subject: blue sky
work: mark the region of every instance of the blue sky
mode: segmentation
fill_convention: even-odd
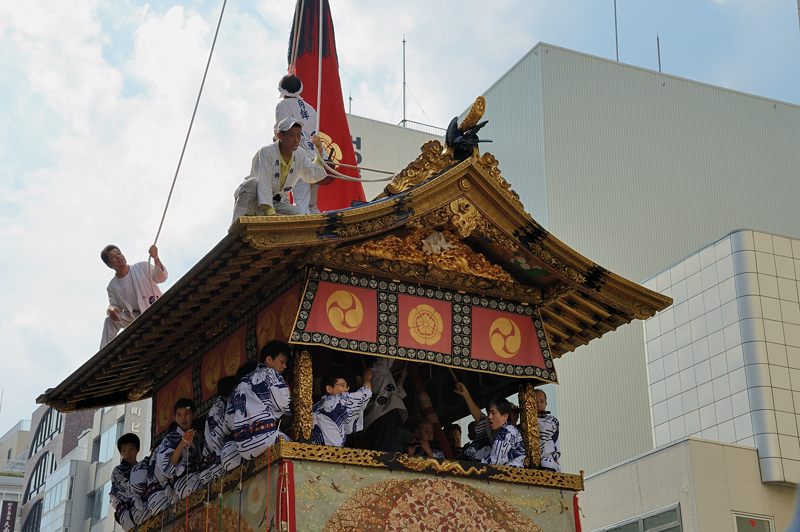
[[[131,261],[142,260],[156,230],[211,42],[221,2],[30,1],[0,3],[0,209],[0,240],[5,247],[0,263],[0,345],[4,399],[0,415],[0,434],[32,413],[38,394],[58,383],[96,351],[106,304],[105,288],[111,273],[98,259],[99,250],[110,241],[119,244]],[[431,1],[378,2],[363,0],[332,0],[344,93],[352,93],[355,114],[396,123],[401,119],[401,39],[408,39],[408,119],[444,126],[539,41],[607,58],[614,58],[613,0]],[[226,234],[233,191],[248,170],[251,153],[269,141],[277,81],[285,70],[287,42],[294,5],[292,0],[253,2],[229,1],[195,128],[159,245],[173,283]],[[656,70],[656,33],[660,34],[663,72],[795,104],[800,103],[800,35],[796,0],[618,0],[620,61]]]

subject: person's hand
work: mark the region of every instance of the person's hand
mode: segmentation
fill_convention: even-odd
[[[455,387],[454,392],[459,395],[466,399],[471,396],[468,390],[464,384],[460,382],[458,382]]]
[[[121,321],[120,312],[120,310],[115,307],[109,307],[107,312],[109,317],[114,321]]]
[[[370,388],[371,388],[371,386],[372,374],[370,369],[366,369],[364,372],[363,377],[363,386]]]
[[[324,148],[321,139],[316,135],[312,135],[310,139],[312,144],[316,147],[320,154],[324,154]]]
[[[262,210],[262,214],[265,216],[272,216],[277,214],[275,209],[273,205],[264,204],[260,205],[260,206]]]
[[[187,444],[191,444],[195,436],[195,430],[193,429],[189,429],[191,430],[186,431],[183,436],[183,442]]]
[[[158,256],[158,250],[157,246],[153,245],[151,245],[149,249],[149,256],[152,258],[157,261],[159,257]]]
[[[419,443],[421,448],[428,457],[433,457],[433,453],[432,449],[428,440],[423,440]]]

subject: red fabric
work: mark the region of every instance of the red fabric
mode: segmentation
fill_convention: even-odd
[[[299,303],[299,284],[292,287],[274,301],[260,312],[257,317],[256,328],[256,333],[259,351],[269,341],[274,339],[284,341],[288,341],[292,331],[297,312],[297,308]]]
[[[573,499],[573,507],[575,526],[575,532],[582,532],[582,528],[580,518],[580,511],[578,495],[579,494],[575,493]]]
[[[305,331],[310,333],[317,332],[337,337],[360,341],[375,342],[377,335],[377,295],[375,290],[357,287],[347,286],[323,281],[319,283]]]
[[[247,361],[246,346],[246,331],[244,325],[202,357],[201,365],[201,382],[202,400],[206,401],[217,394],[217,383],[223,377],[235,375],[239,367]]]
[[[540,367],[545,369],[545,363],[533,321],[530,317],[502,311],[473,307],[472,312],[473,325],[472,330],[472,358],[497,362]]]
[[[194,400],[194,390],[192,382],[192,377],[193,367],[190,366],[175,377],[166,385],[157,391],[154,403],[156,434],[160,433],[166,429],[174,419],[174,405],[177,400],[184,397]]]
[[[320,119],[320,135],[326,148],[326,157],[333,148],[335,162],[356,165],[355,153],[345,113],[344,103],[339,75],[333,24],[328,0],[323,0],[323,46],[321,107],[317,101],[319,46],[319,2],[304,2],[300,19],[301,24],[295,69],[295,73],[303,83],[302,97],[318,111]],[[362,183],[336,179],[329,185],[320,186],[318,198],[318,208],[323,211],[340,209],[350,207],[353,201],[365,201]],[[360,177],[357,169],[339,167],[338,172],[354,177]],[[293,24],[289,45],[290,54],[296,29]],[[332,140],[330,145],[326,144],[325,134]]]
[[[401,294],[398,299],[399,307],[399,346],[428,350],[447,354],[451,354],[451,341],[452,323],[451,306],[449,302]]]

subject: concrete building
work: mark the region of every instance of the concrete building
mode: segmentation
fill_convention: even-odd
[[[30,441],[30,420],[21,420],[0,438],[0,531],[6,526],[13,530],[18,519],[24,488],[24,473]]]
[[[800,150],[800,107],[639,68],[545,44],[538,44],[485,92],[488,124],[480,135],[495,142],[482,147],[500,160],[500,169],[535,218],[567,244],[607,268],[639,283],[736,227],[750,227],[771,233],[800,235],[796,211],[800,198]],[[624,327],[556,362],[561,385],[550,392],[561,422],[562,466],[568,471],[596,471],[653,449],[643,328],[637,323]]]
[[[416,123],[403,127],[355,115],[346,115],[352,138],[358,163],[362,167],[393,172],[398,172],[404,168],[420,154],[420,147],[426,142],[432,139],[443,141],[444,130],[440,128]],[[382,192],[387,182],[363,182],[366,200],[371,200]],[[362,179],[387,178],[387,175],[362,170],[361,175]]]
[[[786,486],[761,483],[757,451],[753,448],[688,438],[670,444],[587,477],[586,490],[580,497],[583,530],[601,532],[693,532],[698,531],[771,532],[787,530],[794,513],[795,490]]]
[[[674,305],[645,322],[650,399],[654,445],[661,446],[688,436],[757,447],[763,483],[800,483],[800,439],[798,435],[800,402],[800,240],[751,230],[736,230],[666,269],[644,284],[674,298]]]

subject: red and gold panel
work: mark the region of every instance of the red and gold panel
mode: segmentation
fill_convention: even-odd
[[[452,310],[450,302],[402,294],[398,298],[398,344],[403,347],[431,350],[440,353],[451,354],[452,324]]]
[[[246,351],[246,326],[242,327],[220,343],[210,351],[204,355],[201,364],[201,382],[202,402],[207,400],[217,394],[217,383],[222,377],[235,375],[239,367],[245,363],[247,358]]]
[[[502,311],[478,307],[472,307],[472,358],[501,363],[545,368],[545,362],[534,322],[531,317]]]
[[[356,341],[375,342],[377,335],[377,297],[376,290],[351,286],[322,281],[318,284],[314,297],[309,317],[304,330],[309,333],[316,333]]]
[[[272,340],[288,341],[296,316],[300,293],[300,285],[296,284],[263,309],[257,316],[256,327],[257,344],[259,351],[268,342]]]
[[[194,392],[192,382],[192,374],[193,368],[189,367],[180,373],[164,386],[158,390],[155,399],[155,435],[164,431],[174,419],[174,405],[177,400],[185,397],[194,400]]]

